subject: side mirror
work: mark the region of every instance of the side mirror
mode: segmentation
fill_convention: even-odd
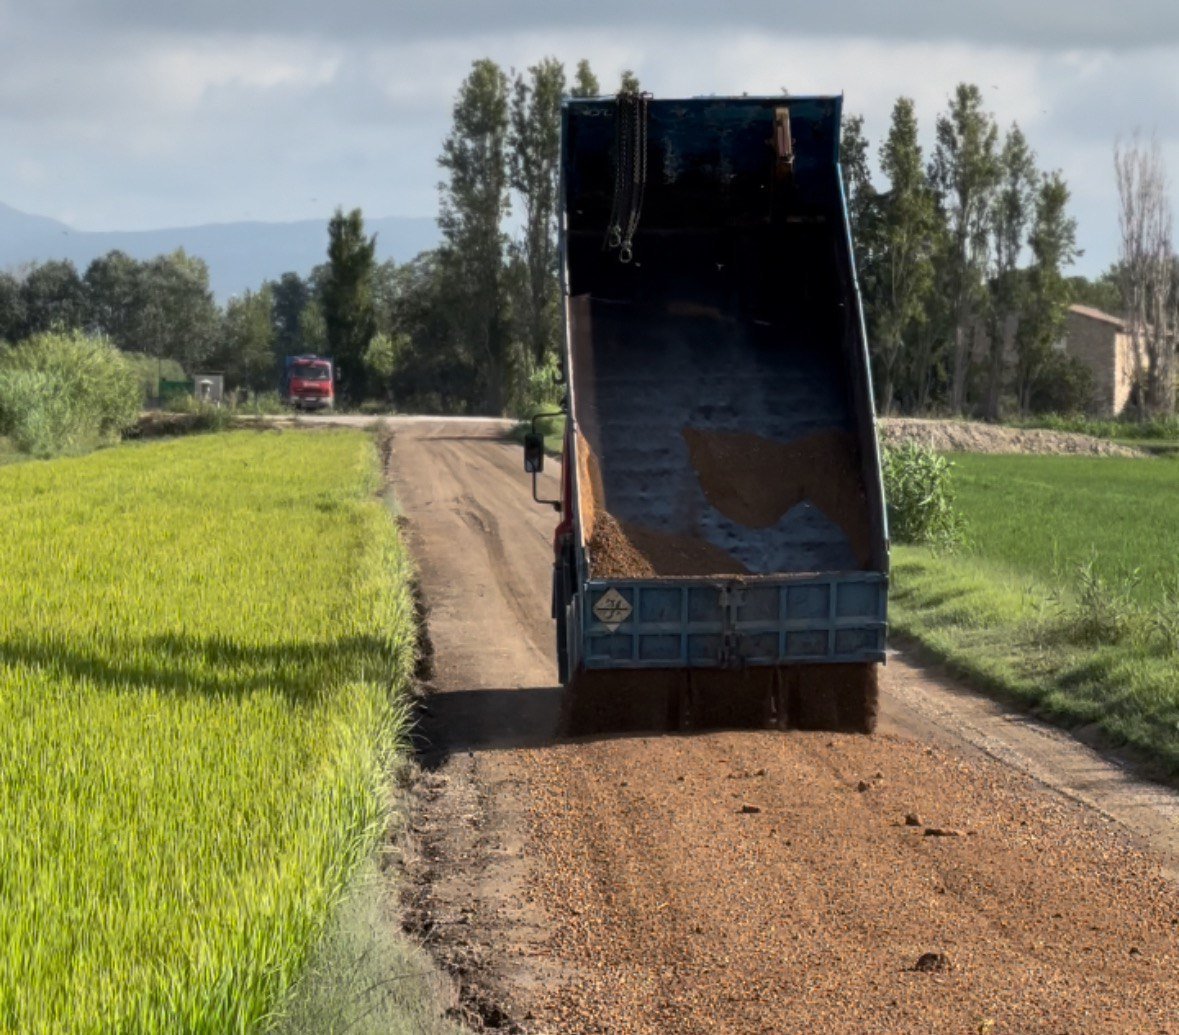
[[[535,474],[542,473],[544,466],[544,440],[542,434],[531,432],[524,435],[524,469],[526,473]]]

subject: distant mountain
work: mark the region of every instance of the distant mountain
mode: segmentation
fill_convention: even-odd
[[[0,270],[26,263],[70,259],[83,274],[90,261],[116,248],[141,261],[180,248],[208,263],[212,288],[219,302],[290,270],[306,275],[314,266],[326,260],[327,219],[281,223],[241,222],[144,231],[79,231],[51,218],[27,214],[0,203]],[[388,217],[364,220],[369,233],[377,233],[377,259],[405,262],[420,252],[435,247],[440,239],[434,219],[419,217]]]

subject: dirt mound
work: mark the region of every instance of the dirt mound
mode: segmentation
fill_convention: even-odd
[[[971,421],[913,418],[882,418],[879,422],[879,437],[882,444],[894,446],[913,443],[942,452],[965,452],[987,454],[1081,455],[1141,458],[1146,455],[1142,451],[1086,435],[1037,429],[1022,429]]]

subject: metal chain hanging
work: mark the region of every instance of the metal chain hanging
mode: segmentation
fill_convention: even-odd
[[[624,92],[617,95],[616,110],[615,184],[613,204],[605,245],[608,251],[618,249],[620,262],[629,263],[633,258],[633,242],[640,221],[647,178],[647,132],[649,94]]]

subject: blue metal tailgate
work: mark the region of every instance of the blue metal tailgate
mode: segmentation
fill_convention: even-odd
[[[754,580],[591,580],[570,604],[569,630],[581,630],[581,643],[571,642],[575,654],[584,649],[584,656],[576,659],[590,669],[631,668],[730,667],[826,662],[879,662],[885,659],[887,576],[872,571],[819,576]]]

